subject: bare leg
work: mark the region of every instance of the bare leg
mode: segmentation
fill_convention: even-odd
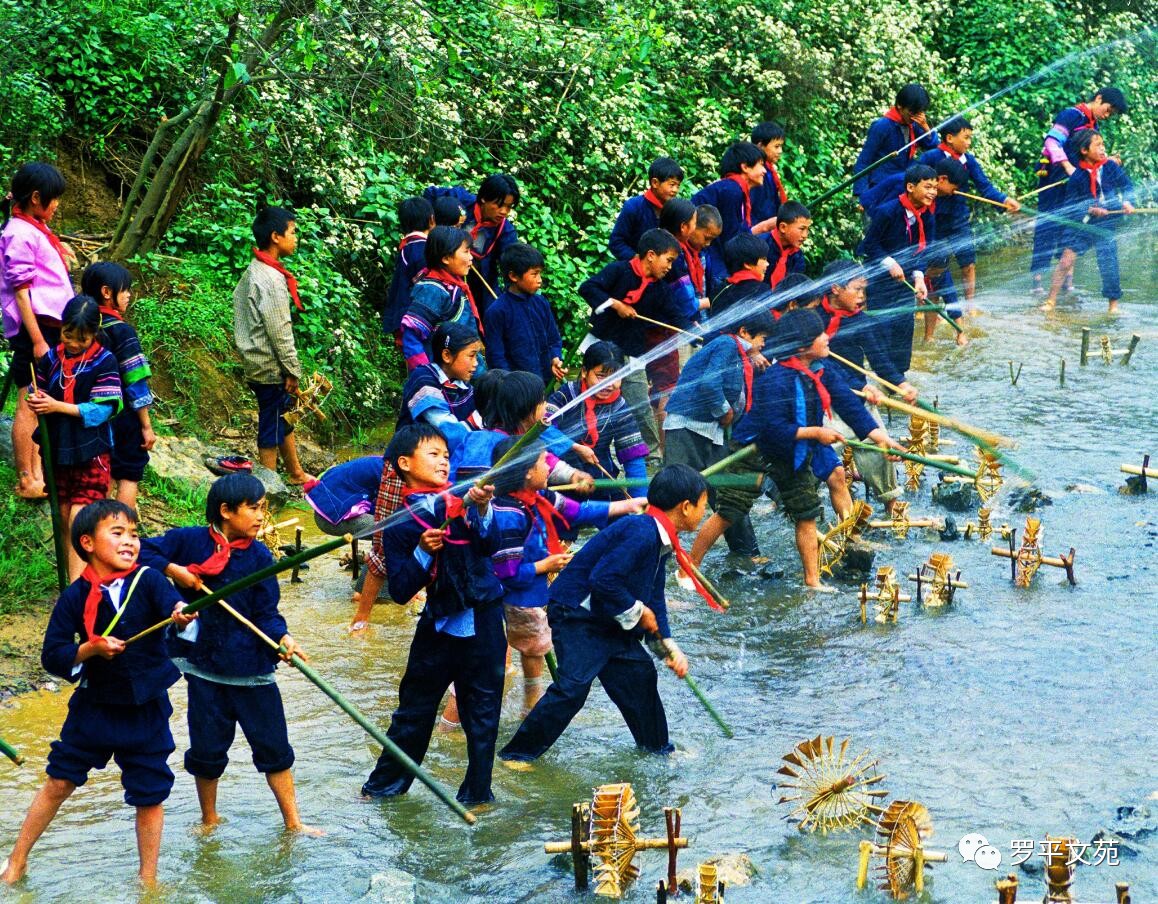
[[[65,535],[65,545],[68,551],[68,566],[70,581],[75,581],[85,569],[86,563],[77,554],[70,540],[72,523],[83,506],[75,505],[68,507],[62,505],[61,509]]]
[[[0,877],[0,881],[11,884],[21,879],[26,873],[28,856],[32,848],[54,818],[63,802],[75,791],[76,785],[65,780],[49,777],[33,799],[9,858],[7,868]]]
[[[972,303],[975,296],[976,284],[976,264],[966,264],[960,268],[960,272],[966,309],[968,310],[972,308]]]
[[[139,482],[122,479],[117,482],[117,487],[115,498],[119,501],[135,509],[137,505],[138,488]]]
[[[277,468],[277,461],[278,447],[273,447],[269,448],[263,447],[259,447],[258,452],[259,463],[265,468],[276,472]]]
[[[524,679],[524,712],[528,714],[545,692],[545,688],[542,683],[542,679],[545,668],[545,657],[520,654]]]
[[[460,729],[461,725],[459,712],[457,704],[457,699],[454,686],[452,683],[449,690],[449,695],[438,725],[439,732],[450,733]]]
[[[819,587],[821,583],[819,575],[819,545],[816,527],[816,520],[798,520],[795,525],[795,534],[797,547],[802,563],[805,585],[811,587]]]
[[[218,783],[219,779],[209,779],[195,776],[196,791],[201,812],[201,827],[205,830],[210,830],[219,824],[221,820],[216,807]]]
[[[296,440],[294,434],[288,434],[278,447],[288,475],[287,483],[291,485],[300,485],[312,479],[313,475],[308,474],[303,468],[299,460],[296,445]]]
[[[315,836],[325,835],[322,830],[302,823],[299,816],[293,779],[291,770],[287,769],[277,772],[273,772],[266,775],[267,783],[273,792],[287,830]]]
[[[1057,298],[1066,279],[1072,272],[1077,255],[1073,250],[1067,248],[1063,252],[1054,271],[1048,296],[1042,306],[1042,310],[1049,310],[1055,307]]]
[[[143,884],[150,887],[156,884],[157,867],[164,820],[163,805],[157,805],[136,807],[136,832],[140,864],[139,877]]]
[[[826,481],[829,491],[831,504],[838,519],[844,519],[852,511],[852,500],[843,466],[837,466],[829,476]]]
[[[717,514],[713,513],[705,522],[695,538],[690,555],[693,561],[697,566],[701,564],[706,554],[727,528],[731,526],[731,522],[727,521]]]
[[[19,477],[16,493],[20,497],[33,499],[44,498],[45,490],[41,459],[37,446],[32,440],[32,435],[37,426],[37,417],[29,406],[24,389],[17,389],[17,402],[12,427],[12,434],[14,458]]]
[[[1113,314],[1119,313],[1119,299],[1108,299],[1108,313]]]
[[[385,582],[385,577],[377,574],[372,569],[367,568],[362,590],[355,595],[356,610],[349,627],[350,634],[361,633],[368,629],[372,609]]]

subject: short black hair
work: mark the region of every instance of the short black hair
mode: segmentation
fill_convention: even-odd
[[[626,365],[626,359],[623,352],[618,345],[610,341],[599,341],[594,343],[584,351],[582,359],[582,370],[587,371],[599,367],[610,365],[617,369]]]
[[[651,164],[648,171],[649,182],[653,180],[663,182],[673,179],[682,182],[685,177],[684,171],[675,159],[666,156],[656,157]]]
[[[97,261],[87,266],[81,277],[81,293],[100,301],[102,296],[101,289],[107,286],[110,290],[113,300],[122,292],[132,287],[132,277],[128,270],[120,264],[113,261]]]
[[[660,227],[674,236],[677,236],[681,227],[692,220],[696,215],[696,205],[687,199],[676,197],[666,202],[661,210],[659,218]]]
[[[730,275],[739,271],[763,258],[768,260],[769,252],[767,243],[759,237],[742,231],[730,239],[724,244],[724,260]]]
[[[514,178],[508,175],[500,173],[495,173],[484,178],[477,193],[476,199],[479,203],[488,202],[503,202],[508,196],[513,198],[513,204],[517,205],[521,197],[521,193],[518,185]]]
[[[522,429],[523,422],[534,413],[539,404],[545,402],[545,384],[539,375],[524,371],[506,371],[498,381],[484,409],[480,402],[480,411],[487,429],[498,429],[514,435]]]
[[[1120,114],[1128,112],[1129,107],[1124,93],[1118,88],[1111,86],[1105,86],[1095,94],[1095,100],[1099,95],[1104,102],[1108,103]]]
[[[714,225],[718,228],[722,228],[722,217],[718,209],[714,205],[706,204],[702,204],[696,207],[697,227],[706,227]]]
[[[404,235],[416,232],[426,232],[430,227],[431,220],[434,215],[434,210],[430,201],[422,197],[409,197],[400,202],[398,209],[400,230]]]
[[[643,258],[650,252],[660,255],[671,252],[678,254],[680,250],[679,243],[673,235],[665,230],[656,228],[648,230],[641,236],[636,249],[639,257]]]
[[[252,232],[256,244],[259,249],[265,251],[271,246],[273,233],[285,235],[290,224],[296,220],[296,215],[291,209],[269,205],[263,199],[256,204],[256,213],[252,228]]]
[[[767,338],[774,333],[776,321],[768,309],[761,307],[747,315],[734,326],[735,330],[744,329],[751,336],[763,335]]]
[[[813,301],[819,294],[815,285],[804,273],[795,272],[787,274],[773,289],[773,301],[771,308],[776,311],[783,311],[794,305],[798,307],[804,303]],[[766,334],[771,337],[772,333]]]
[[[471,241],[470,233],[463,229],[451,226],[435,226],[428,235],[424,251],[424,260],[428,269],[441,269],[444,265],[444,258],[454,255],[465,243],[469,248]]]
[[[21,166],[12,179],[10,191],[12,198],[0,200],[0,206],[3,210],[5,222],[9,218],[11,207],[14,204],[26,209],[34,192],[39,192],[41,203],[46,205],[63,195],[66,187],[65,177],[55,166],[41,162],[30,162]]]
[[[1088,149],[1093,142],[1095,138],[1100,136],[1099,131],[1092,129],[1084,129],[1077,133],[1073,138],[1073,145],[1075,154],[1080,154]]]
[[[85,506],[76,514],[71,527],[70,538],[73,549],[82,560],[88,562],[88,554],[81,545],[80,541],[83,536],[93,536],[101,521],[122,515],[130,524],[137,524],[139,520],[136,510],[119,500],[106,498],[98,500]]]
[[[663,511],[670,511],[684,502],[695,504],[708,492],[708,482],[698,471],[686,464],[670,464],[661,468],[652,479],[648,487],[647,496],[648,503]]]
[[[940,132],[943,137],[957,134],[965,130],[973,130],[973,126],[970,121],[963,116],[958,115],[953,117],[941,127]]]
[[[774,140],[783,140],[787,136],[784,127],[776,121],[769,120],[760,123],[752,129],[751,142],[757,145],[765,145]]]
[[[435,226],[443,226],[458,227],[465,216],[466,212],[460,200],[452,195],[442,195],[435,199],[432,206],[433,215],[435,222]]]
[[[764,161],[764,152],[753,143],[745,141],[741,141],[732,144],[725,151],[720,161],[719,172],[722,177],[742,173],[742,166],[753,166]]]
[[[773,353],[778,357],[788,357],[811,345],[819,335],[825,331],[825,321],[816,310],[808,308],[798,308],[784,313],[778,321],[774,341],[775,349]]]
[[[506,279],[512,274],[516,277],[521,277],[528,271],[532,269],[543,269],[545,262],[544,255],[528,243],[516,242],[506,248],[501,255],[500,264],[502,274]]]
[[[236,473],[223,476],[214,481],[210,488],[206,502],[206,522],[218,528],[221,523],[221,507],[224,506],[230,510],[235,510],[242,504],[256,505],[266,496],[266,489],[261,480],[251,474]]]
[[[398,465],[398,460],[404,456],[411,456],[422,443],[435,440],[440,440],[446,444],[446,438],[436,427],[424,422],[417,422],[399,428],[395,433],[386,449],[385,456],[391,463],[395,471],[400,476],[404,475]]]
[[[100,314],[98,302],[93,298],[87,295],[82,294],[73,297],[65,306],[61,315],[61,329],[62,333],[66,331],[88,335],[95,335],[100,329]]]
[[[905,171],[904,176],[904,183],[906,187],[911,184],[916,184],[923,181],[930,180],[935,180],[937,177],[937,172],[934,168],[924,164],[914,163],[909,166]]]
[[[945,176],[947,180],[957,188],[967,187],[970,178],[966,167],[956,159],[947,157],[935,163],[934,170],[936,176]],[[909,176],[906,171],[906,182]]]
[[[449,351],[453,356],[473,343],[481,342],[475,329],[455,321],[442,321],[431,334],[430,343],[434,363],[442,365],[441,351]]]
[[[509,494],[523,488],[528,473],[541,455],[547,451],[547,445],[541,440],[536,438],[525,443],[515,458],[507,462],[499,469],[493,472],[488,479],[495,488],[495,494],[500,496]],[[508,436],[501,441],[493,448],[491,461],[492,467],[522,439],[518,436]]]
[[[895,106],[900,109],[905,109],[912,113],[917,114],[927,111],[930,104],[930,96],[924,87],[918,83],[911,83],[902,87],[895,96]]]
[[[825,265],[821,273],[821,279],[825,289],[834,285],[844,287],[856,279],[867,278],[864,268],[856,261],[850,258],[844,257],[832,260]]]
[[[787,224],[801,218],[810,219],[812,218],[810,211],[803,203],[795,201],[789,200],[780,205],[776,215],[777,224],[783,223]]]

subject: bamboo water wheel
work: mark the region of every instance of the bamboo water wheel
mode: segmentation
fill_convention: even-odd
[[[877,771],[878,761],[870,758],[867,750],[854,758],[848,756],[851,739],[845,738],[837,746],[833,735],[826,738],[819,735],[813,739],[803,741],[783,757],[784,763],[777,772],[792,780],[779,782],[778,787],[789,792],[780,797],[778,803],[789,803],[795,805],[785,818],[798,821],[798,831],[827,833],[831,831],[854,829],[863,824],[871,824],[875,816],[885,811],[875,802],[888,796],[888,791],[876,786],[887,777]]]
[[[916,455],[926,455],[928,451],[928,421],[915,415],[911,415],[909,426],[909,436],[906,443],[907,451]],[[915,461],[905,460],[903,464],[906,475],[906,489],[910,491],[917,491],[920,487],[920,480],[925,468],[924,463]]]
[[[855,500],[850,513],[818,538],[819,548],[819,569],[821,573],[830,577],[843,558],[850,541],[854,540],[863,530],[872,514],[872,508],[862,500]]]
[[[282,416],[286,423],[293,426],[300,422],[303,418],[312,413],[317,415],[320,420],[326,420],[326,416],[321,407],[333,388],[332,382],[322,374],[315,372],[304,386],[300,386],[295,396],[294,406]]]
[[[906,900],[911,893],[921,893],[924,889],[924,873],[926,864],[934,862],[947,862],[947,853],[924,850],[925,841],[933,835],[932,821],[926,807],[918,802],[898,800],[891,803],[881,814],[876,825],[876,840],[861,842],[857,882],[857,889],[863,889],[867,882],[870,859],[878,858],[884,861],[873,868],[880,887],[896,900]]]
[[[862,623],[868,623],[868,602],[873,601],[874,620],[878,623],[896,622],[899,611],[899,602],[911,602],[911,596],[901,591],[895,570],[892,566],[881,566],[877,571],[875,583],[870,591],[869,584],[862,584],[860,591],[860,618]]]

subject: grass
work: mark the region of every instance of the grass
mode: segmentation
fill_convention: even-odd
[[[56,574],[53,553],[52,531],[47,505],[34,506],[16,497],[11,490],[17,479],[16,471],[6,462],[0,462],[0,536],[5,538],[0,547],[0,615],[21,611],[36,603],[54,597],[56,590]]]

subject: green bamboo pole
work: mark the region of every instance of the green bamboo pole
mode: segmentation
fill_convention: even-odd
[[[893,151],[862,169],[814,199],[807,202],[806,206],[811,210],[834,196],[841,191],[853,185],[857,180],[878,168],[899,155],[902,150],[907,150],[912,143],[904,148]]]
[[[552,682],[558,682],[558,664],[556,656],[552,648],[545,655],[545,661],[552,679]]]
[[[730,609],[730,602],[689,558],[689,563],[693,571],[692,577],[699,582],[720,607],[725,610]]]
[[[709,477],[722,471],[732,464],[749,456],[757,450],[756,444],[752,443],[740,449],[706,468],[700,472],[702,476]]]
[[[444,803],[467,823],[473,825],[477,818],[471,813],[363,714],[346,698],[326,681],[296,653],[289,655],[289,662],[332,700],[370,735],[408,772],[424,784]],[[264,642],[283,656],[288,652],[285,646],[274,640],[224,600],[219,600],[219,605]]]
[[[46,416],[38,415],[38,429],[44,478],[49,497],[51,521],[58,582],[58,590],[62,592],[69,585],[67,550],[64,544],[64,527],[61,523],[61,516],[58,489],[56,483],[51,443]],[[34,394],[37,390],[37,381],[34,366],[30,365],[32,379],[31,388]]]
[[[959,334],[964,332],[963,328],[950,317],[943,306],[939,305],[934,305],[933,307],[936,313],[943,319]],[[917,290],[908,280],[903,278],[901,280],[915,295]],[[887,310],[881,313],[884,315],[895,312]]]
[[[977,473],[959,465],[954,465],[944,461],[906,452],[899,451],[886,447],[851,439],[844,439],[843,442],[848,445],[857,448],[880,452],[886,455],[895,456],[902,459],[919,463],[941,470],[970,478],[976,478]]]
[[[559,491],[568,491],[591,485],[596,489],[619,489],[645,487],[649,486],[652,478],[623,478],[594,478],[591,484],[586,483],[573,483],[555,486],[549,486],[548,489]],[[758,482],[755,477],[731,474],[713,474],[706,477],[708,484],[717,487],[746,487],[754,485]]]
[[[891,316],[903,313],[917,313],[936,312],[944,310],[944,305],[929,303],[931,304],[917,304],[913,306],[908,306],[900,308],[868,310],[864,311],[865,316],[872,317]]]
[[[23,756],[13,747],[0,737],[0,753],[2,753],[17,765],[22,765],[24,761]]]
[[[730,739],[734,737],[734,732],[709,700],[689,673],[681,679],[689,688],[703,707],[720,728],[725,736]],[[665,662],[671,659],[671,653],[658,634],[652,634],[649,639],[648,646],[656,657]]]

